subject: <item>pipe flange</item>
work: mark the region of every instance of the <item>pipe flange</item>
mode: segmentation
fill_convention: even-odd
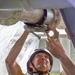
[[[30,30],[30,31],[43,32],[49,29],[48,26],[48,24],[52,25],[53,27],[57,27],[58,26],[60,22],[60,17],[61,19],[59,10],[55,9],[50,9],[52,10],[48,9],[45,9],[44,12],[44,14],[40,20],[36,23],[24,23],[26,24],[24,28]]]
[[[61,18],[60,10],[58,9],[54,9],[54,20],[52,24],[55,28],[56,27],[59,25]]]

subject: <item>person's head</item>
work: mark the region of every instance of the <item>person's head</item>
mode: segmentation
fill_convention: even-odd
[[[53,58],[52,57],[48,51],[44,49],[36,49],[34,53],[32,54],[27,63],[27,67],[28,73],[32,74],[35,73],[39,73],[37,74],[42,73],[49,73],[51,70],[53,62]]]

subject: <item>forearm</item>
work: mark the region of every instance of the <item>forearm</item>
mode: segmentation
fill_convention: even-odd
[[[62,63],[61,63],[63,70],[62,72],[66,73],[64,74],[66,75],[70,75],[67,71]]]
[[[60,59],[61,62],[64,70],[67,74],[72,75],[74,75],[75,73],[75,66],[74,65],[65,53]]]
[[[11,66],[13,64],[21,50],[24,43],[29,33],[30,32],[25,31],[21,37],[20,37],[12,48],[9,54],[6,59],[6,62],[10,64]]]

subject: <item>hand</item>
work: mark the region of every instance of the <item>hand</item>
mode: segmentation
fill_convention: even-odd
[[[65,52],[61,44],[58,39],[59,34],[55,28],[51,26],[49,26],[50,30],[53,30],[54,34],[54,36],[50,37],[48,33],[49,32],[46,32],[47,38],[46,43],[46,47],[55,57],[59,59],[63,56]]]
[[[49,29],[48,31],[46,31],[47,35],[49,33],[49,31],[51,31],[52,30],[54,32],[54,35],[53,36],[49,36],[50,38],[58,39],[59,38],[59,32],[56,29],[56,28],[50,25],[48,25]],[[48,35],[47,36],[48,36]]]

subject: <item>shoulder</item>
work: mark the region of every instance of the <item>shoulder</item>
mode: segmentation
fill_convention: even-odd
[[[22,67],[18,66],[19,70],[18,68],[18,75],[27,75],[23,73],[21,68]]]

